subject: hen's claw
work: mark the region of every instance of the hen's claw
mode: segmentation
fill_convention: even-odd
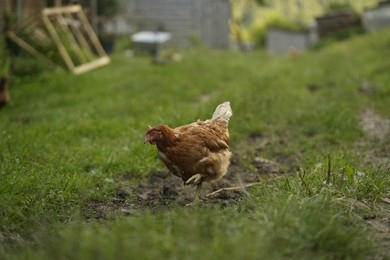
[[[185,206],[190,207],[196,206],[200,204],[200,202],[199,197],[195,197],[193,201],[192,202],[185,205]]]
[[[202,179],[203,176],[200,174],[196,174],[194,175],[185,182],[185,184],[192,184],[197,185],[201,183]]]

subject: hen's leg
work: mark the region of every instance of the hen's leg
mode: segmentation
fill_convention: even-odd
[[[196,189],[194,199],[192,203],[186,204],[186,206],[190,206],[197,205],[199,202],[199,194],[202,186],[202,182],[200,182],[199,184],[198,182]]]
[[[186,205],[188,206],[195,205],[199,203],[199,196],[202,185],[203,179],[203,175],[199,174],[196,174],[192,176],[184,183],[187,184],[193,184],[197,186],[196,189],[194,199],[192,203]]]
[[[192,184],[197,185],[201,183],[202,179],[203,176],[200,174],[196,174],[194,175],[185,182],[185,184]]]

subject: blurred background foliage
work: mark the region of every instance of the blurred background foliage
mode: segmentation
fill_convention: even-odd
[[[293,30],[299,30],[306,29],[313,25],[315,17],[320,16],[328,12],[333,11],[349,9],[361,15],[365,8],[372,8],[378,4],[379,0],[316,0],[312,1],[296,0],[232,0],[231,36],[233,41],[245,44],[251,43],[258,47],[264,47],[268,27],[273,26]]]

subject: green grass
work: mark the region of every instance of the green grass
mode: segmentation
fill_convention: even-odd
[[[42,74],[32,77],[15,77],[10,85],[12,103],[0,111],[0,257],[14,259],[41,259],[174,258],[185,259],[244,258],[260,259],[291,258],[299,259],[372,258],[385,253],[376,251],[363,218],[372,213],[350,208],[350,199],[373,203],[389,194],[389,170],[370,164],[363,151],[356,148],[356,142],[366,138],[359,125],[358,114],[368,107],[385,117],[390,117],[389,58],[390,30],[359,37],[293,58],[271,56],[262,52],[246,53],[200,50],[183,52],[184,61],[156,67],[145,57],[126,57],[116,53],[110,65],[78,76],[63,72]],[[255,153],[247,141],[248,133],[259,132],[272,142],[260,156],[277,161],[282,158],[296,158],[301,169],[273,179],[266,180],[252,191],[252,196],[238,204],[224,207],[183,208],[177,204],[154,212],[146,210],[132,212],[130,216],[98,221],[86,219],[82,212],[90,201],[109,202],[124,176],[138,178],[163,167],[157,158],[155,148],[142,145],[147,126],[164,122],[174,126],[210,117],[216,105],[230,99],[234,113],[230,126],[233,155],[242,161],[250,162]],[[366,79],[378,87],[374,96],[360,95],[357,88]],[[319,87],[314,93],[308,89],[310,83]],[[365,173],[357,179],[357,172]],[[339,168],[346,169],[343,176]],[[331,159],[329,172],[328,153]]]
[[[196,259],[203,257],[207,259],[223,258],[236,259],[242,259],[294,257],[298,259],[320,256],[322,258],[333,258],[358,257],[368,255],[367,251],[370,247],[362,232],[345,211],[333,207],[329,199],[321,196],[296,201],[295,196],[284,196],[280,195],[271,197],[266,209],[262,204],[258,205],[259,209],[243,209],[232,207],[221,209],[202,208],[196,209],[176,208],[151,214],[135,215],[119,221],[100,223],[74,223],[65,227],[57,225],[54,229],[55,235],[49,238],[44,233],[43,237],[35,237],[37,243],[42,244],[37,248],[30,248],[21,254],[28,257],[38,257],[42,259],[61,258],[72,259],[76,258],[87,259],[159,258]]]

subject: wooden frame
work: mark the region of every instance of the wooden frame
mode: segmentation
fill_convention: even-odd
[[[61,54],[69,70],[76,74],[79,74],[107,64],[110,62],[110,58],[106,54],[99,40],[88,21],[80,5],[49,8],[44,8],[42,11],[42,19],[45,25]],[[92,60],[84,53],[85,51],[89,54],[97,53],[98,57],[97,59]],[[61,35],[69,40],[71,49],[65,49],[64,40]],[[74,51],[75,56],[73,60],[69,52],[70,50]]]
[[[67,68],[75,74],[80,74],[109,63],[110,59],[105,52],[99,40],[87,19],[80,5],[74,5],[62,7],[44,8],[39,16],[31,17],[20,24],[19,28],[28,29],[33,35],[33,41],[40,46],[47,44],[54,44],[58,49],[61,56],[64,61]],[[41,53],[35,48],[28,41],[18,34],[18,27],[13,31],[7,32],[8,37],[36,58],[52,67],[59,67],[55,63],[48,58],[45,54]]]

